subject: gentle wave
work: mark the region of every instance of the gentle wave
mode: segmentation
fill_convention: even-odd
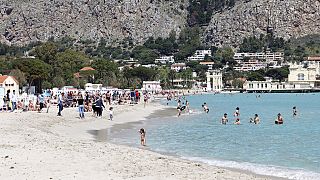
[[[230,168],[238,169],[247,171],[262,175],[271,176],[290,179],[299,180],[319,180],[320,176],[320,173],[318,173],[301,169],[289,169],[284,167],[272,166],[263,165],[244,162],[227,161],[217,160],[210,160],[197,157],[180,157],[188,160],[202,162],[207,164],[219,167]]]

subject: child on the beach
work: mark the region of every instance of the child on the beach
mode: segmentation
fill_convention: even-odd
[[[110,107],[109,110],[109,120],[111,120],[112,122],[113,118],[113,107]]]
[[[142,127],[139,132],[140,133],[141,141],[141,145],[144,146],[146,145],[146,140],[145,136],[146,132]]]

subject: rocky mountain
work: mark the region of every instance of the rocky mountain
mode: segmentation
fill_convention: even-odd
[[[163,0],[0,0],[0,42],[8,44],[22,45],[34,41],[45,41],[52,37],[57,38],[62,37],[67,35],[77,39],[88,40],[86,39],[99,40],[102,36],[109,43],[122,41],[124,39],[131,40],[136,43],[144,42],[149,37],[167,37],[172,30],[178,33],[185,27],[187,15],[188,0],[177,0],[173,1]]]
[[[255,35],[258,36],[261,34],[273,33],[275,36],[282,37],[287,40],[287,39],[301,37],[307,35],[320,33],[320,0],[252,0],[248,2],[237,2],[235,6],[232,8],[219,13],[214,14],[210,22],[203,35],[203,42],[209,45],[221,46],[224,45],[236,45],[240,43],[244,37]]]
[[[0,42],[8,44],[21,45],[26,44],[32,41],[45,41],[52,37],[57,38],[65,36],[69,36],[81,40],[93,40],[97,41],[103,37],[110,44],[117,42],[119,43],[124,40],[129,40],[135,43],[142,43],[150,37],[168,37],[171,31],[175,31],[178,35],[182,29],[191,25],[202,25],[205,29],[202,35],[202,41],[204,44],[217,46],[230,45],[236,46],[241,42],[244,37],[263,34],[272,33],[277,36],[287,39],[294,37],[299,37],[311,34],[319,34],[320,30],[320,0],[0,0]],[[207,25],[207,17],[213,14],[210,23]]]

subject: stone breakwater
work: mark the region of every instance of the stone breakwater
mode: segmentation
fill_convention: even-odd
[[[307,35],[320,33],[320,0],[285,0],[287,1],[279,0],[253,0],[246,3],[238,3],[232,8],[221,13],[216,13],[213,17],[203,36],[203,41],[208,44],[212,44],[217,46],[228,45],[233,45],[241,43],[243,38],[254,35],[258,36],[261,34],[267,34],[268,31],[279,37],[283,37],[285,39],[301,37]]]
[[[57,38],[65,36],[69,36],[81,40],[98,40],[103,37],[110,44],[116,42],[120,42],[125,39],[130,40],[134,43],[139,43],[143,42],[150,37],[168,37],[171,31],[176,31],[177,35],[186,24],[188,1],[186,0],[169,1],[163,0],[101,0],[97,1],[91,0],[23,0],[0,0],[0,42],[8,44],[22,45],[34,41],[45,41],[52,37]]]

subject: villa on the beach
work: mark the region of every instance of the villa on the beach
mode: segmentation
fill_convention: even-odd
[[[18,94],[19,92],[19,82],[12,76],[3,75],[3,77],[1,74],[0,79],[0,87],[4,88],[5,92],[7,92],[7,90],[10,90],[12,93],[14,89]]]
[[[243,90],[244,89],[249,92],[301,92],[314,91],[318,91],[320,86],[320,81],[316,63],[312,62],[305,62],[300,64],[294,63],[290,64],[289,71],[290,71],[287,82],[276,82],[271,80],[273,79],[269,78],[266,78],[266,81],[246,81],[243,86]]]

